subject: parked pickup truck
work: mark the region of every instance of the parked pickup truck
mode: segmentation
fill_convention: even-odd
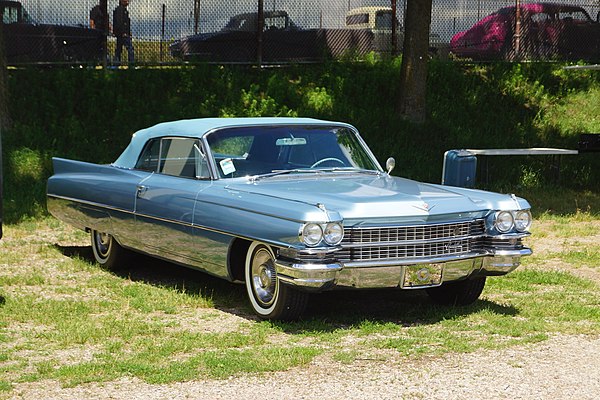
[[[264,11],[263,19],[262,45],[258,47],[257,31],[259,27],[257,12],[245,13],[232,16],[227,24],[219,31],[191,35],[175,41],[170,46],[171,56],[187,61],[195,61],[225,63],[241,63],[254,62],[261,51],[261,61],[267,63],[292,62],[311,62],[340,57],[349,52],[357,54],[365,54],[372,51],[373,33],[365,30],[358,31],[345,28],[311,29],[304,29],[294,22],[285,10]]]
[[[0,0],[0,19],[5,48],[5,55],[7,64],[39,62],[86,62],[100,60],[103,36],[101,31],[87,28],[82,25],[77,26],[36,23],[28,14],[20,2],[9,0]]]
[[[383,52],[388,52],[392,51],[392,31],[393,23],[396,23],[397,50],[401,51],[404,39],[404,30],[402,25],[397,18],[392,17],[392,11],[391,7],[370,6],[368,7],[361,7],[352,9],[347,12],[345,22],[346,28],[354,30],[366,30],[373,33],[373,42],[372,46],[374,51]],[[430,55],[445,58],[448,54],[449,44],[441,39],[440,35],[435,33],[430,33],[429,48]]]

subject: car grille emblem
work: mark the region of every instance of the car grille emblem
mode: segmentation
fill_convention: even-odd
[[[414,205],[415,208],[425,211],[430,211],[431,208],[434,208],[432,207],[430,207],[428,203],[424,202],[420,205]]]

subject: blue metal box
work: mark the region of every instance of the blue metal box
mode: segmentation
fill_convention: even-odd
[[[476,175],[477,159],[475,155],[468,151],[464,150],[450,150],[445,152],[444,157],[442,177],[442,185],[465,187],[470,188],[474,187]]]

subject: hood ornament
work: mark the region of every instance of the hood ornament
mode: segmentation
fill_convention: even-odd
[[[433,207],[434,209],[435,205],[431,206],[428,203],[424,202],[420,205],[413,205],[413,207],[414,207],[423,211],[429,212]]]

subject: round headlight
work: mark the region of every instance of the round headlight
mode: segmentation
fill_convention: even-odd
[[[527,230],[530,228],[532,221],[532,216],[530,211],[528,210],[521,210],[521,211],[516,212],[514,224],[515,222],[515,227],[518,231],[522,232]]]
[[[514,224],[513,216],[510,212],[506,211],[501,211],[496,214],[495,225],[496,229],[500,232],[505,233],[509,231],[513,228]]]
[[[340,243],[343,238],[344,231],[342,225],[338,223],[330,223],[326,225],[324,232],[324,239],[327,244],[332,245],[336,245]]]
[[[320,243],[323,238],[323,232],[321,226],[315,223],[309,223],[303,226],[301,233],[302,241],[308,246],[315,246]]]

